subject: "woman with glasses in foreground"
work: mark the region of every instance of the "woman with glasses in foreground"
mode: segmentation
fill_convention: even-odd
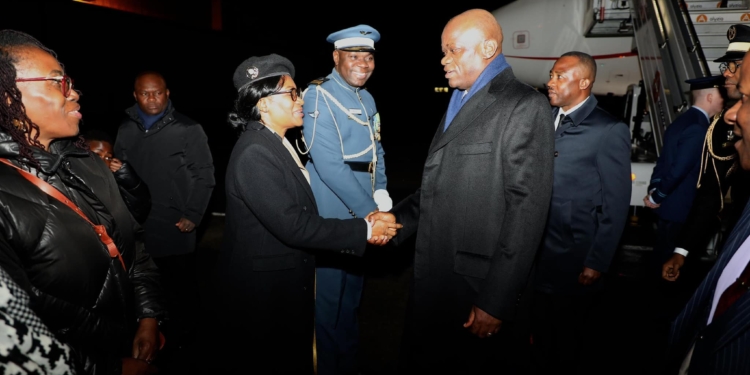
[[[219,317],[227,324],[221,331],[229,352],[221,356],[226,368],[223,373],[294,374],[298,375],[313,374],[313,353],[315,252],[333,250],[341,256],[363,256],[367,242],[383,246],[402,226],[393,222],[376,221],[370,224],[363,217],[345,220],[320,218],[309,182],[309,176],[290,142],[284,138],[286,131],[301,126],[303,122],[303,100],[293,79],[294,68],[291,62],[282,56],[272,55],[249,58],[236,68],[233,81],[238,93],[233,112],[229,116],[230,125],[241,133],[231,155],[226,175],[226,222],[224,241],[217,265],[220,291],[223,302]]]
[[[138,226],[123,202],[112,174],[101,159],[89,152],[83,140],[77,136],[81,117],[78,93],[53,52],[29,35],[11,30],[0,30],[0,165],[0,265],[30,297],[30,306],[56,338],[70,347],[79,374],[149,374],[156,370],[150,363],[155,357],[160,344],[158,322],[166,314],[159,297],[158,273],[150,258],[136,245],[134,235]]]

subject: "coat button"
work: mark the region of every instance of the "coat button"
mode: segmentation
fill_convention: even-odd
[[[306,291],[307,289],[307,287],[303,287],[303,291]]]
[[[303,263],[307,263],[307,259],[303,259]]]
[[[341,250],[342,255],[345,251],[346,250]]]
[[[559,153],[560,152],[556,151],[554,153],[554,157],[557,157]]]
[[[307,207],[305,206],[302,207],[303,210],[307,210]]]

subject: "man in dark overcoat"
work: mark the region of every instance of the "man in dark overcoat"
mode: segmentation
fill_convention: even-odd
[[[449,84],[454,90],[447,112],[440,123],[428,152],[420,189],[391,210],[404,227],[393,241],[401,241],[416,233],[413,283],[411,289],[409,313],[402,354],[404,373],[432,373],[475,374],[512,368],[529,359],[517,353],[528,346],[529,332],[521,333],[517,319],[528,314],[518,312],[546,221],[552,187],[553,135],[550,106],[542,94],[517,80],[502,53],[502,30],[493,15],[485,10],[473,9],[452,18],[443,29],[441,44],[444,55],[441,61]]]

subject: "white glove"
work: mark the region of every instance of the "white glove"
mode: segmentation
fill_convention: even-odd
[[[388,212],[392,208],[393,204],[392,199],[391,199],[387,190],[383,189],[378,189],[373,193],[373,198],[378,207],[378,210],[382,212]]]

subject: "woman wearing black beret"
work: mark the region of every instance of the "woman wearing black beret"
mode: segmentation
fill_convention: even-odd
[[[234,84],[238,92],[234,110],[229,116],[229,124],[241,134],[231,155],[226,174],[226,227],[217,271],[221,307],[218,311],[224,326],[220,331],[229,352],[221,358],[224,373],[242,373],[250,369],[259,374],[313,374],[313,343],[315,283],[315,251],[334,251],[341,256],[363,256],[367,242],[383,245],[403,226],[394,222],[377,221],[370,223],[361,218],[343,220],[320,217],[309,183],[309,176],[292,145],[285,137],[286,130],[302,126],[304,114],[301,93],[293,80],[294,68],[290,60],[275,54],[247,59],[235,69]]]

